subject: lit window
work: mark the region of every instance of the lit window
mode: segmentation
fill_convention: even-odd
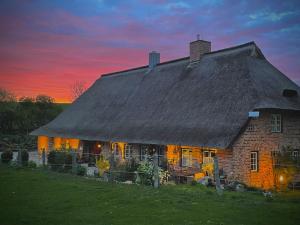
[[[185,167],[192,167],[192,149],[182,149],[182,166]]]
[[[282,119],[280,114],[272,114],[271,117],[271,132],[276,133],[277,133],[281,132],[282,124]]]
[[[251,159],[251,163],[250,161],[251,167],[251,171],[258,171],[258,152],[251,152],[251,157],[250,157]]]
[[[204,151],[203,154],[203,164],[213,163],[214,161],[213,156],[214,158],[216,154],[215,151]]]
[[[115,157],[115,158],[119,158],[121,155],[120,149],[118,143],[113,143],[112,147],[113,153]]]
[[[133,149],[132,145],[128,144],[126,144],[125,147],[125,159],[129,159],[133,157],[132,156]]]

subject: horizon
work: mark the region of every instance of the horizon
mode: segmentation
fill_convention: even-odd
[[[103,74],[139,67],[148,64],[148,53],[153,50],[160,52],[162,62],[168,61],[188,56],[188,50],[189,42],[196,40],[196,36],[200,33],[200,38],[212,42],[212,51],[223,49],[254,41],[268,60],[278,69],[300,86],[300,66],[298,62],[300,55],[300,2],[296,1],[283,2],[279,1],[253,1],[249,2],[241,1],[168,1],[164,0],[120,1],[92,0],[88,1],[78,0],[71,3],[65,0],[42,1],[12,0],[5,0],[0,2],[0,60],[0,86],[16,94],[17,97],[26,96],[32,97],[42,93],[54,98],[57,103],[71,103],[71,86],[76,82],[84,82],[88,87]]]

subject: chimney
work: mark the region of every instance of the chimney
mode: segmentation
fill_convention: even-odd
[[[211,42],[199,39],[199,35],[197,35],[197,40],[192,42],[190,42],[190,62],[196,61],[200,59],[203,54],[211,52]]]
[[[152,69],[158,64],[160,63],[160,53],[153,51],[149,53],[149,68]]]

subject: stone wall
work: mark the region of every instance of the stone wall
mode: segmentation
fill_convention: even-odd
[[[245,130],[237,139],[232,148],[232,163],[227,165],[226,172],[233,179],[246,183],[247,185],[265,189],[273,188],[275,184],[275,178],[273,168],[272,151],[276,151],[281,150],[283,146],[290,146],[296,149],[300,149],[300,113],[298,112],[273,110],[262,110],[260,114],[259,118],[253,119],[250,120]],[[282,120],[282,132],[278,133],[271,133],[271,114],[281,114]],[[251,171],[250,162],[250,155],[252,151],[256,151],[258,154],[258,171]]]

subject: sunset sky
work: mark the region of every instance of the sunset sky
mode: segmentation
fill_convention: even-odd
[[[0,0],[0,87],[13,92],[18,96],[34,96],[38,94],[46,94],[55,98],[57,102],[65,102],[70,101],[70,86],[75,82],[85,82],[88,87],[102,74],[147,64],[149,51],[155,50],[160,52],[162,61],[188,56],[188,43],[196,38],[197,33],[203,39],[211,41],[213,50],[229,47],[251,41],[255,41],[269,61],[299,85],[300,81],[300,1],[263,1],[259,0],[245,1],[198,0],[188,1],[143,0],[10,0]]]

